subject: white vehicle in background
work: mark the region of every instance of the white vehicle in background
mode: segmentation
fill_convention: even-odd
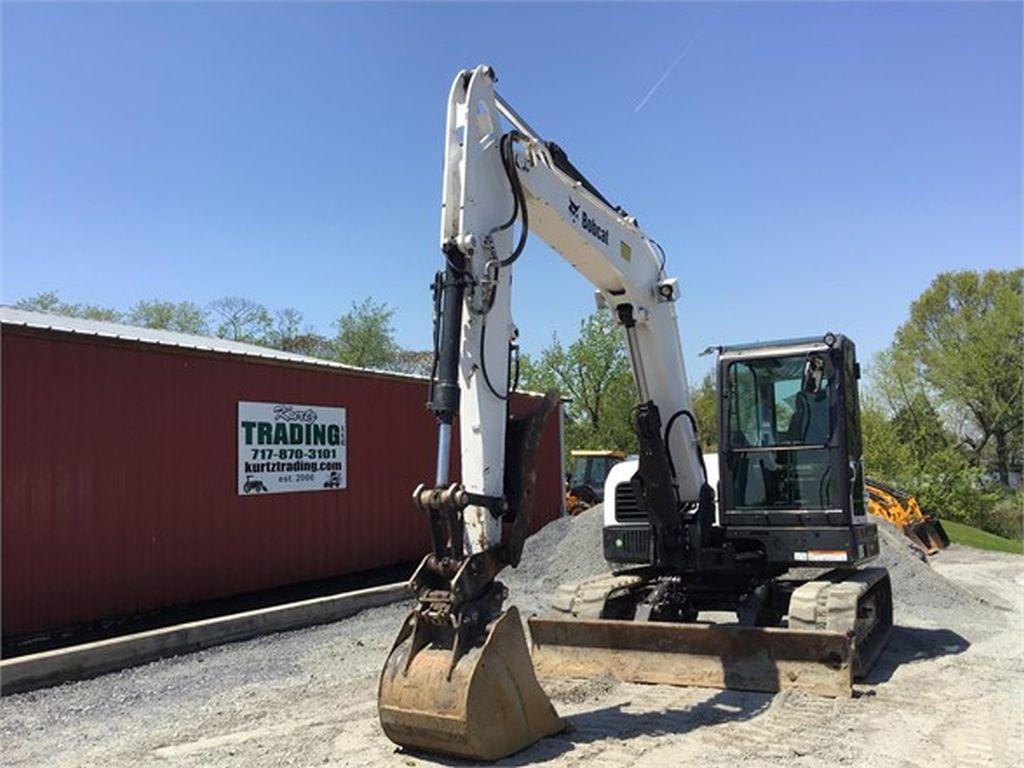
[[[605,482],[604,490],[603,527],[603,546],[604,556],[612,565],[650,562],[650,525],[645,511],[638,503],[630,481],[640,468],[638,456],[632,455],[611,468]],[[703,454],[703,460],[707,475],[707,484],[715,491],[716,501],[715,525],[719,524],[717,503],[719,484],[718,453]]]

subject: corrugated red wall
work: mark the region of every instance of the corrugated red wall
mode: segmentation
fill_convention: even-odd
[[[426,384],[422,381],[334,370],[310,365],[265,362],[231,356],[4,326],[2,341],[2,619],[5,638],[169,606],[365,570],[419,558],[428,549],[427,521],[411,506],[411,491],[419,482],[431,479],[435,462],[436,427],[425,408]],[[236,425],[238,400],[345,406],[348,420],[348,488],[342,491],[237,496],[236,488]],[[537,525],[561,513],[562,495],[559,419],[549,418],[539,460]],[[512,410],[529,410],[530,399],[520,395]]]

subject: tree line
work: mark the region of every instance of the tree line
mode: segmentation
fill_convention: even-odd
[[[125,323],[141,327],[166,330],[195,335],[212,335],[229,340],[260,345],[288,352],[332,360],[354,366],[410,373],[428,374],[430,369],[431,353],[404,349],[395,342],[393,324],[394,308],[370,298],[354,303],[333,322],[333,335],[324,335],[306,321],[301,311],[288,307],[273,312],[258,302],[239,296],[223,297],[203,306],[190,301],[140,300],[126,310],[89,304],[65,302],[56,291],[46,291],[16,302],[15,308],[90,319]]]
[[[1024,455],[1024,311],[1024,270],[946,272],[938,275],[913,304],[889,346],[873,359],[861,384],[861,411],[866,475],[909,491],[929,510],[943,517],[962,520],[1001,535],[1023,539],[1020,480]],[[356,302],[333,323],[334,335],[320,334],[294,307],[271,312],[261,304],[241,297],[224,297],[204,306],[187,301],[141,300],[125,311],[87,304],[66,303],[52,290],[17,302],[19,308],[225,338],[364,367],[429,375],[433,352],[402,349],[394,340],[393,308],[369,298]],[[629,416],[637,395],[622,335],[607,311],[598,311],[581,321],[578,337],[567,345],[556,337],[537,355],[521,355],[521,387],[538,391],[558,389],[566,398],[564,443],[567,452],[579,448],[637,451]],[[694,414],[702,451],[717,450],[717,399],[714,375],[707,375],[692,388]]]
[[[914,302],[889,347],[874,357],[861,384],[861,409],[866,475],[912,492],[926,509],[946,518],[961,520],[1001,535],[1021,539],[1024,497],[1019,489],[1024,453],[1024,314],[1022,310],[1024,270],[942,272]],[[636,450],[636,440],[628,421],[635,398],[635,386],[622,337],[608,312],[596,312],[581,322],[578,339],[565,346],[557,337],[535,358],[523,357],[522,378],[525,387],[542,390],[554,386],[573,400],[565,407],[565,448]],[[702,451],[717,450],[717,394],[712,373],[692,387],[693,407]]]

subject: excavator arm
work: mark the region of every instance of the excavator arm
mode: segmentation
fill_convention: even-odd
[[[494,91],[494,74],[487,66],[457,76],[449,99],[442,210],[441,247],[446,259],[441,295],[437,380],[430,406],[440,419],[436,489],[447,487],[451,422],[459,416],[463,490],[491,501],[492,507],[470,504],[463,512],[466,551],[473,553],[492,547],[500,537],[500,521],[490,511],[500,500],[504,485],[509,359],[517,334],[510,312],[511,275],[528,236],[537,236],[559,253],[595,286],[598,304],[609,308],[624,329],[639,395],[638,425],[658,438],[651,446],[652,459],[642,471],[649,495],[663,500],[651,507],[671,509],[699,504],[704,477],[691,418],[677,419],[692,409],[675,310],[679,281],[665,276],[665,255],[625,210],[612,206],[554,144],[546,142]],[[652,410],[660,420],[677,418],[668,434],[653,420]],[[505,132],[502,118],[513,127]]]
[[[439,422],[435,482],[417,487],[413,501],[430,519],[432,549],[410,580],[418,602],[394,646],[381,680],[380,711],[384,731],[399,744],[477,758],[495,758],[516,750],[562,726],[536,681],[515,610],[501,612],[506,590],[495,578],[503,567],[517,564],[527,530],[532,496],[533,459],[544,417],[557,403],[557,393],[549,393],[532,419],[509,420],[510,364],[518,333],[510,313],[512,272],[530,234],[541,238],[595,285],[598,304],[609,308],[625,333],[640,401],[634,419],[641,445],[637,490],[651,511],[656,561],[668,562],[684,545],[680,512],[712,504],[706,487],[691,414],[691,403],[675,312],[679,281],[664,275],[665,255],[625,210],[614,206],[573,166],[559,146],[545,141],[496,93],[493,69],[483,66],[459,73],[452,86],[447,106],[440,242],[445,267],[435,277],[435,362],[428,406]],[[488,703],[469,706],[483,680],[476,681],[482,663],[483,649],[494,646],[499,633],[506,643],[491,654],[515,681],[510,699],[479,696]],[[462,478],[450,479],[452,432],[458,424]],[[518,719],[503,716],[500,738],[487,731],[496,709],[523,713]],[[457,722],[458,737],[447,727]],[[458,706],[438,705],[440,698]]]

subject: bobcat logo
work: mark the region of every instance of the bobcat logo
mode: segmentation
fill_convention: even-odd
[[[586,212],[582,212],[582,222],[580,222],[581,214],[581,204],[568,198],[568,210],[572,219],[573,223],[581,224],[582,228],[590,233],[593,237],[607,245],[609,241],[608,236],[608,230],[600,226],[594,218],[588,216]]]

